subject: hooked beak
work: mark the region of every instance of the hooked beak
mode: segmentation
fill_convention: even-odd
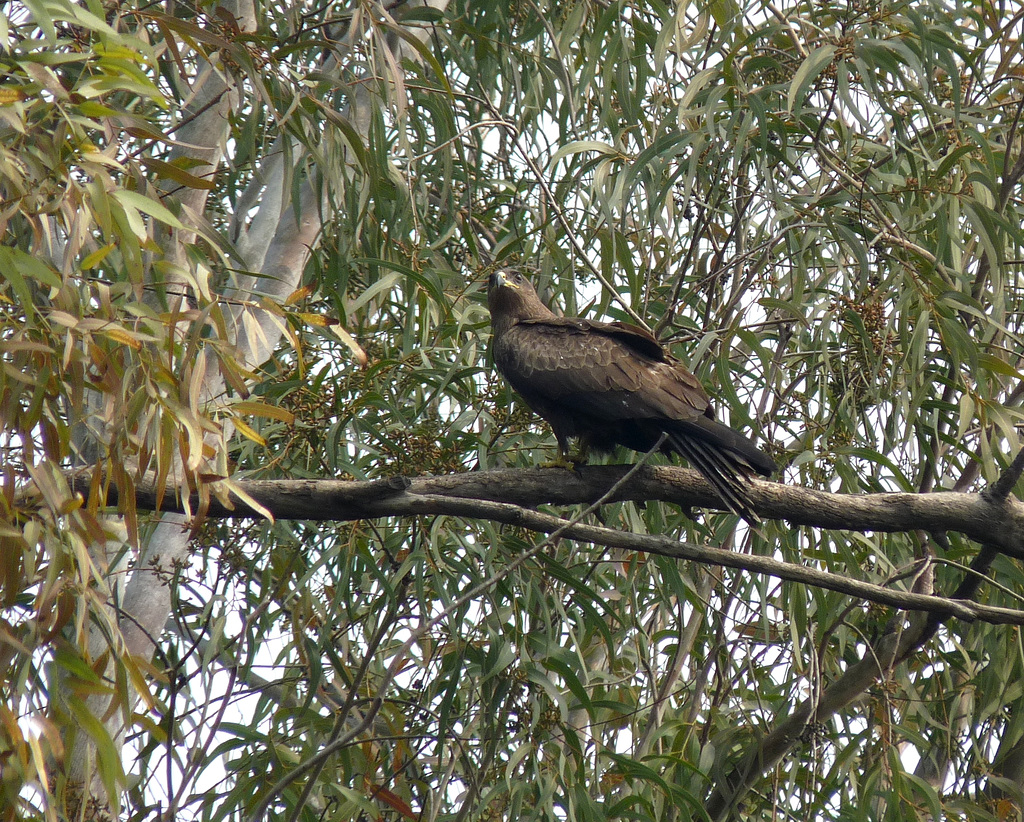
[[[494,289],[502,287],[509,287],[517,290],[520,287],[508,277],[509,272],[505,270],[499,270],[492,273],[490,279],[490,287]]]

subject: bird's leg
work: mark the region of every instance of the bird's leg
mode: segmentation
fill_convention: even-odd
[[[568,438],[558,437],[558,453],[555,459],[541,464],[543,468],[557,467],[572,471],[579,475],[581,466],[586,464],[588,449],[587,443],[581,439],[575,454],[569,454]]]
[[[577,440],[577,449],[574,455],[567,455],[567,459],[572,462],[578,472],[579,467],[586,464],[589,456],[590,444],[586,437]]]

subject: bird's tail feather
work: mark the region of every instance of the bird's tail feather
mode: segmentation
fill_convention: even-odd
[[[728,509],[754,525],[760,524],[761,520],[751,507],[747,485],[748,479],[746,474],[720,450],[698,439],[685,436],[669,430],[665,432],[671,447],[687,460],[715,489]]]

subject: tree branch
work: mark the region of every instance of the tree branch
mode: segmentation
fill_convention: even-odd
[[[993,501],[1001,501],[1007,499],[1024,471],[1024,449],[1021,449],[1011,464],[990,487],[986,492]]]
[[[894,627],[883,635],[859,662],[849,668],[823,692],[820,699],[808,699],[775,727],[745,754],[727,777],[717,784],[705,808],[709,816],[717,822],[728,819],[758,778],[776,765],[798,743],[808,724],[824,722],[856,698],[880,678],[889,675],[895,666],[905,662],[934,636],[938,629],[952,614],[933,611],[926,615],[919,614],[907,620],[894,618],[891,623]],[[987,543],[975,557],[967,574],[947,601],[968,601],[976,594],[998,552]]]
[[[615,499],[666,500],[689,506],[714,499],[710,486],[693,471],[676,467],[640,467],[633,478],[621,481],[629,466],[590,466],[576,474],[559,468],[491,471],[412,479],[398,477],[369,483],[325,480],[237,481],[235,485],[278,518],[342,521],[392,516],[435,515],[489,520],[544,533],[560,530],[561,536],[591,543],[759,573],[835,591],[893,607],[998,624],[1024,624],[1024,611],[979,605],[973,602],[896,590],[772,558],[679,542],[665,537],[635,534],[566,520],[531,508],[542,503],[569,504],[593,501],[616,482],[622,482]],[[805,524],[861,530],[958,530],[974,538],[999,542],[999,550],[1015,556],[1024,555],[1020,546],[1024,505],[1009,502],[995,506],[979,494],[884,494],[852,496],[823,493],[766,482],[756,482],[754,500],[762,514]],[[210,505],[209,516],[258,516],[239,500],[233,512],[215,503]],[[152,489],[143,484],[138,489],[137,504],[142,510],[154,501]]]
[[[518,506],[589,504],[603,495],[632,468],[628,465],[583,466],[575,473],[559,468],[506,469],[414,478],[397,477],[367,482],[332,480],[231,480],[222,484],[221,502],[211,502],[209,517],[255,517],[260,513],[232,492],[235,488],[278,518],[316,521],[345,521],[393,516],[453,513],[452,497],[463,501],[455,507],[470,517],[488,517],[492,511],[482,502],[503,502]],[[894,532],[921,530],[932,532],[957,532],[1015,558],[1024,559],[1024,504],[1013,499],[993,500],[984,494],[944,492],[926,494],[892,493],[854,495],[830,493],[752,479],[750,495],[754,510],[764,519],[784,520],[794,525],[861,531]],[[644,466],[618,488],[608,501],[670,502],[683,507],[723,508],[711,486],[695,471],[675,466]],[[136,488],[136,505],[141,510],[156,510],[156,486],[143,479]],[[82,473],[71,478],[73,488],[88,500],[91,475]],[[185,511],[180,500],[165,499],[161,511]],[[191,510],[197,510],[198,500],[193,497]],[[222,504],[230,497],[231,509]],[[107,504],[117,504],[116,495]]]
[[[824,722],[860,695],[880,677],[887,676],[898,662],[921,644],[923,634],[927,631],[924,620],[919,617],[908,625],[883,635],[860,661],[850,667],[821,693],[820,699],[812,698],[806,700],[747,752],[728,776],[719,782],[705,806],[708,817],[716,822],[740,816],[737,811],[742,798],[763,774],[773,768],[800,740],[809,724]]]

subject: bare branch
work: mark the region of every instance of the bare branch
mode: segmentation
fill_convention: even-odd
[[[396,477],[370,482],[327,480],[232,480],[233,485],[272,513],[275,518],[320,521],[344,521],[379,517],[452,513],[451,504],[434,501],[462,498],[466,516],[489,517],[488,507],[473,508],[473,502],[492,501],[522,506],[588,504],[600,497],[632,468],[627,465],[582,466],[576,473],[559,468],[507,469],[413,478]],[[763,519],[785,520],[791,524],[858,531],[897,532],[957,532],[1015,558],[1024,558],[1024,504],[1015,500],[991,501],[984,494],[945,492],[927,494],[891,493],[852,495],[830,493],[752,479],[750,494],[755,510]],[[619,488],[609,501],[669,502],[685,507],[723,508],[713,490],[695,471],[675,466],[644,466]],[[209,517],[258,517],[257,512],[235,497],[232,510],[212,502]],[[156,498],[154,486],[141,481],[137,488],[137,505],[142,510],[154,510]],[[74,489],[87,496],[89,477],[83,474],[73,478]],[[166,500],[162,510],[183,511],[181,504]]]
[[[1016,456],[1011,464],[992,485],[986,492],[987,496],[994,501],[999,502],[1007,499],[1010,493],[1024,471],[1024,448]]]
[[[279,518],[340,521],[392,516],[431,515],[484,519],[546,533],[558,530],[565,537],[596,544],[745,570],[835,591],[893,607],[998,624],[1024,624],[1024,611],[984,606],[967,601],[895,590],[771,558],[679,542],[675,540],[577,523],[524,506],[583,503],[599,498],[631,466],[595,466],[582,468],[578,475],[560,468],[494,471],[412,479],[396,478],[372,482],[310,481],[239,481],[238,487]],[[871,531],[954,530],[997,547],[1004,553],[1023,557],[1024,505],[1017,503],[992,504],[979,494],[881,494],[854,496],[824,493],[759,481],[755,486],[761,514],[804,524]],[[616,500],[663,500],[688,505],[714,500],[710,487],[694,472],[680,467],[643,467],[618,490]],[[208,515],[252,517],[257,513],[239,501],[233,512],[213,503]],[[138,508],[153,504],[153,489],[142,486],[138,492]]]

